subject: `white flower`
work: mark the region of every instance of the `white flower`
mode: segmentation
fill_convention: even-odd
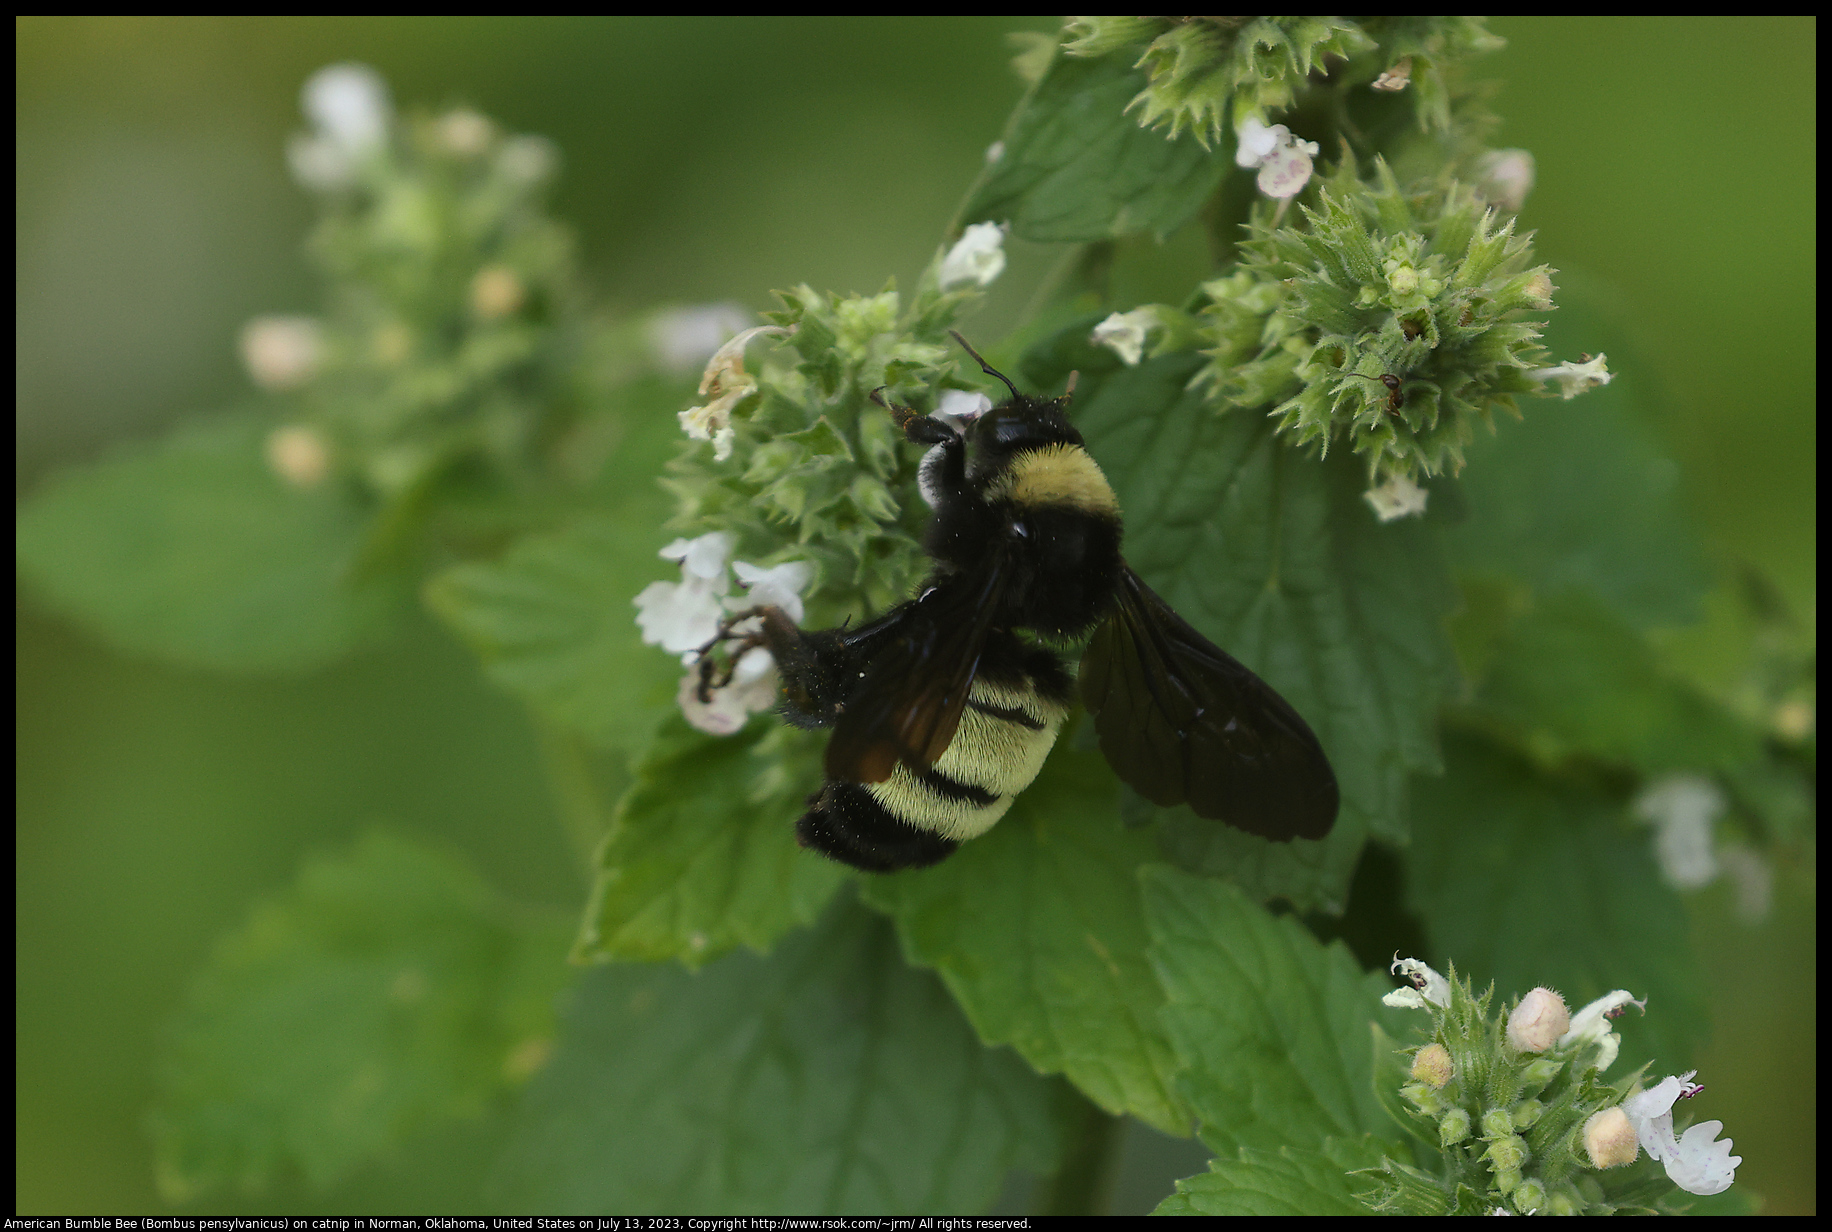
[[[1593,1044],[1600,1050],[1594,1064],[1599,1071],[1608,1069],[1618,1055],[1621,1037],[1610,1029],[1610,1020],[1631,1004],[1645,1013],[1646,1002],[1635,998],[1626,990],[1615,990],[1587,1004],[1571,1018],[1569,1027],[1557,1041],[1560,1051],[1567,1051]]]
[[[738,332],[715,351],[707,363],[697,392],[709,402],[678,413],[678,419],[684,432],[693,439],[714,441],[715,458],[722,461],[730,455],[733,436],[729,427],[732,408],[757,388],[757,382],[743,367],[744,350],[752,339],[763,334],[778,336],[787,335],[792,330],[779,326],[758,326]]]
[[[756,606],[772,606],[780,608],[794,621],[799,622],[805,613],[800,593],[812,578],[813,565],[805,561],[790,561],[767,569],[742,561],[734,561],[732,567],[741,585],[749,594],[744,600],[734,599],[727,604],[733,608]]]
[[[1635,1127],[1637,1139],[1650,1156],[1662,1162],[1670,1179],[1689,1193],[1705,1196],[1723,1192],[1734,1180],[1735,1169],[1743,1160],[1730,1154],[1734,1142],[1728,1139],[1716,1140],[1723,1123],[1711,1120],[1692,1126],[1675,1139],[1671,1111],[1676,1100],[1698,1094],[1703,1088],[1690,1082],[1696,1070],[1677,1077],[1667,1077],[1660,1084],[1627,1098],[1621,1107]]]
[[[1694,774],[1673,774],[1650,783],[1632,804],[1635,815],[1656,828],[1655,849],[1664,877],[1678,889],[1694,889],[1710,883],[1721,871],[1713,851],[1712,829],[1715,821],[1727,805],[1722,792],[1708,779]]]
[[[681,562],[683,577],[680,583],[654,582],[632,600],[639,609],[637,619],[644,643],[655,644],[672,653],[689,654],[697,651],[718,635],[729,587],[725,564],[732,547],[731,535],[715,531],[693,540],[677,539],[658,553],[664,558]]]
[[[1002,224],[986,222],[970,225],[942,261],[938,275],[939,287],[945,291],[970,282],[984,288],[998,277],[1005,265],[1006,259],[1002,246],[1005,230]]]
[[[992,405],[991,399],[983,392],[952,389],[943,390],[934,417],[942,419],[959,432],[990,409]]]
[[[1236,164],[1244,168],[1259,167],[1258,188],[1268,196],[1287,200],[1303,189],[1313,171],[1313,158],[1319,151],[1317,143],[1300,140],[1284,125],[1267,126],[1258,117],[1249,117],[1237,126]]]
[[[1606,354],[1599,353],[1594,358],[1587,356],[1579,363],[1566,362],[1552,367],[1528,370],[1527,377],[1536,380],[1549,380],[1557,382],[1563,399],[1568,400],[1590,389],[1610,383],[1614,375],[1606,369]]]
[[[1528,993],[1510,1015],[1506,1027],[1507,1042],[1519,1052],[1545,1052],[1566,1033],[1571,1021],[1569,1011],[1561,996],[1555,990],[1538,986]]]
[[[1382,998],[1384,1004],[1397,1008],[1425,1008],[1427,1004],[1448,1008],[1450,1001],[1450,988],[1446,978],[1417,959],[1400,959],[1396,956],[1390,970],[1414,985],[1409,988],[1398,989]]]
[[[1409,516],[1421,515],[1425,512],[1429,493],[1406,476],[1393,476],[1382,484],[1364,492],[1364,498],[1372,507],[1380,521],[1385,523]]]
[[[320,136],[331,140],[347,153],[360,154],[384,143],[392,117],[392,108],[386,84],[376,71],[362,64],[342,63],[323,68],[309,78],[302,89],[301,106]]]
[[[1149,332],[1161,324],[1155,305],[1147,305],[1126,313],[1114,313],[1097,325],[1090,336],[1092,344],[1108,346],[1129,366],[1136,366],[1143,357],[1143,351]]]
[[[315,318],[296,316],[264,316],[253,318],[243,326],[239,340],[242,359],[251,379],[261,388],[273,391],[284,391],[298,388],[308,383],[318,370],[323,352],[321,325]]]
[[[1409,83],[1412,66],[1411,56],[1402,58],[1382,73],[1370,86],[1373,90],[1385,92],[1399,92],[1404,90]]]
[[[726,685],[709,690],[707,702],[700,701],[701,672],[697,667],[690,669],[683,678],[677,694],[677,701],[689,723],[696,728],[714,735],[730,735],[741,729],[750,714],[769,709],[776,703],[777,677],[774,660],[767,649],[759,646],[747,650],[735,663],[731,680]]]
[[[1515,148],[1492,151],[1484,156],[1477,165],[1478,187],[1484,197],[1505,210],[1518,213],[1535,182],[1536,164],[1533,156],[1528,150]]]
[[[686,575],[703,579],[718,579],[724,576],[725,564],[733,546],[732,536],[724,532],[711,532],[691,540],[677,538],[657,553],[664,559],[679,561]]]
[[[393,115],[386,84],[374,70],[362,65],[345,63],[329,66],[312,75],[302,88],[301,108],[314,127],[311,133],[294,134],[288,141],[287,158],[294,177],[306,188],[330,192],[353,184],[358,163],[384,144]]]
[[[649,320],[646,333],[651,346],[663,366],[670,371],[684,374],[706,363],[722,344],[750,326],[753,317],[742,307],[730,301],[662,311]]]

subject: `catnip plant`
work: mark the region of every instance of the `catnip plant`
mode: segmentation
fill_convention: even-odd
[[[1676,891],[1761,862],[1811,817],[1811,727],[1780,720],[1810,700],[1810,661],[1778,650],[1765,695],[1739,708],[1702,695],[1664,671],[1646,633],[1690,611],[1706,571],[1615,403],[1607,357],[1547,346],[1561,289],[1525,222],[1534,156],[1487,144],[1496,122],[1471,69],[1498,41],[1473,18],[1076,18],[1016,58],[1028,89],[914,285],[858,294],[794,285],[761,320],[730,304],[611,317],[596,310],[546,198],[561,152],[467,109],[400,115],[376,73],[338,64],[310,79],[288,164],[321,209],[311,249],[329,288],[321,316],[255,319],[241,337],[258,402],[49,484],[21,513],[20,571],[39,599],[127,650],[227,672],[310,671],[377,641],[424,603],[530,713],[590,889],[577,919],[514,904],[460,858],[384,832],[317,860],[219,946],[167,1038],[150,1126],[170,1201],[258,1195],[285,1176],[333,1187],[408,1139],[464,1117],[500,1124],[490,1186],[505,1207],[561,1213],[945,1214],[985,1211],[1017,1169],[1037,1211],[1099,1211],[1124,1117],[1205,1144],[1212,1162],[1163,1197],[1163,1214],[1668,1212],[1729,1189],[1738,1163],[1715,1123],[1674,1127],[1703,1013]],[[948,337],[958,329],[1027,393],[1060,394],[1125,509],[1127,559],[1198,630],[1260,673],[1310,720],[1339,775],[1342,814],[1327,839],[1275,844],[1146,800],[1118,782],[1077,716],[1002,822],[933,869],[865,876],[796,846],[793,824],[821,779],[821,739],[777,720],[777,665],[753,646],[709,689],[697,656],[733,612],[770,603],[812,629],[867,620],[909,597],[928,569],[918,452],[874,398],[964,420],[1003,396]],[[1018,243],[1055,254],[1023,320],[1003,339],[979,336],[972,321]],[[1197,239],[1178,300],[1121,302],[1115,273],[1175,236]],[[1403,917],[1450,978],[1424,964],[1361,952]],[[1359,878],[1377,848],[1397,885]],[[1621,1050],[1645,1062],[1606,1081]]]

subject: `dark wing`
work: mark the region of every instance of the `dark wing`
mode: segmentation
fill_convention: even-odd
[[[1336,779],[1318,740],[1296,710],[1263,681],[1188,625],[1128,567],[1122,564],[1117,607],[1091,640],[1082,662],[1079,682],[1084,702],[1095,718],[1101,750],[1120,778],[1160,807],[1186,803],[1198,814],[1270,839],[1322,838],[1333,826],[1340,801]]]
[[[824,755],[827,777],[861,784],[889,780],[900,759],[921,767],[932,766],[952,744],[998,608],[1007,572],[998,562],[970,577],[950,579],[925,591],[879,636],[858,688],[851,692]]]

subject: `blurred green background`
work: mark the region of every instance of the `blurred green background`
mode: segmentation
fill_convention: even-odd
[[[247,393],[233,338],[250,314],[318,308],[301,241],[312,216],[281,155],[304,77],[327,62],[354,58],[380,69],[405,107],[470,103],[516,130],[550,135],[566,156],[555,212],[577,227],[592,287],[609,309],[729,299],[763,310],[777,285],[865,291],[916,275],[1020,92],[1002,34],[1053,26],[1039,19],[51,19],[17,21],[16,369],[18,486]],[[584,889],[549,810],[535,739],[513,704],[484,687],[473,662],[428,623],[384,650],[305,681],[232,682],[118,659],[21,603],[17,629],[16,1210],[51,1213],[157,1211],[142,1119],[158,1032],[215,937],[292,877],[300,858],[381,822],[471,851],[510,895],[572,907]],[[1612,313],[1611,366],[1649,387],[1650,427],[1681,465],[1690,507],[1718,563],[1747,560],[1768,571],[1807,621],[1814,617],[1815,21],[1792,19],[1506,19],[1493,22],[1510,46],[1484,63],[1506,122],[1497,143],[1532,149],[1540,177],[1521,219],[1538,231],[1540,256]],[[1722,1118],[1745,1161],[1738,1178],[1778,1213],[1815,1210],[1815,871],[1804,860],[1779,869],[1775,913],[1756,927],[1736,922],[1723,884],[1688,897],[1715,1013],[1698,1115]],[[450,1167],[478,1145],[446,1141],[373,1176],[339,1198],[276,1195],[276,1206],[449,1207]],[[1725,684],[1742,668],[1739,620],[1721,595],[1700,627],[1667,636],[1672,661],[1709,685]],[[1193,1147],[1133,1135],[1120,1209],[1149,1209],[1173,1176],[1201,1167]],[[995,299],[980,331],[994,337],[1014,308]]]

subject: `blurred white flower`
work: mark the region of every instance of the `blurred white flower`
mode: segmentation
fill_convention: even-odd
[[[1676,1139],[1672,1119],[1672,1108],[1677,1100],[1694,1096],[1704,1088],[1690,1082],[1696,1070],[1664,1081],[1626,1099],[1621,1107],[1635,1127],[1637,1139],[1650,1156],[1663,1163],[1670,1180],[1689,1193],[1706,1196],[1722,1192],[1733,1183],[1735,1170],[1743,1159],[1731,1155],[1732,1139],[1716,1140],[1723,1127],[1721,1121],[1708,1121],[1692,1126]]]
[[[1518,213],[1535,182],[1536,164],[1533,155],[1528,150],[1515,148],[1490,151],[1477,164],[1478,189],[1487,200],[1510,212]]]
[[[272,391],[292,390],[307,384],[318,371],[323,351],[322,327],[315,318],[300,316],[264,316],[251,319],[244,325],[239,338],[241,356],[251,378],[259,387]]]
[[[971,282],[983,288],[998,277],[1005,265],[1006,259],[1002,246],[1006,227],[998,223],[984,222],[968,226],[961,237],[944,258],[938,274],[939,285],[943,291]]]
[[[731,301],[660,311],[647,322],[647,337],[659,361],[669,371],[684,374],[702,366],[727,341],[751,325],[751,313]]]
[[[1550,367],[1529,370],[1526,375],[1531,379],[1558,383],[1562,399],[1569,400],[1588,390],[1610,383],[1614,375],[1606,369],[1606,354],[1600,353],[1594,357],[1585,356],[1581,362],[1566,362]]]
[[[700,701],[701,672],[697,667],[691,668],[682,679],[677,695],[677,702],[691,726],[714,735],[730,735],[741,729],[750,714],[770,709],[776,702],[777,678],[774,661],[767,648],[751,647],[734,664],[732,678],[726,685],[708,690],[708,701]]]
[[[521,307],[526,297],[526,289],[520,277],[506,265],[492,264],[479,269],[470,284],[469,299],[472,312],[482,320],[497,320],[510,316]]]
[[[302,109],[320,136],[330,139],[347,152],[358,155],[385,142],[393,112],[388,89],[380,75],[369,66],[353,63],[339,63],[321,69],[309,78],[302,89],[301,102]]]
[[[1149,332],[1161,324],[1155,305],[1147,305],[1125,313],[1114,313],[1097,325],[1090,336],[1091,344],[1108,346],[1129,366],[1136,366],[1141,360]]]
[[[1696,774],[1673,774],[1651,782],[1631,806],[1636,816],[1655,828],[1655,852],[1665,878],[1678,889],[1696,889],[1712,882],[1721,870],[1713,850],[1713,825],[1726,808],[1725,796],[1711,780]]]
[[[1382,998],[1384,1004],[1396,1008],[1425,1008],[1428,1004],[1448,1008],[1450,1001],[1450,987],[1446,978],[1417,959],[1400,959],[1396,956],[1390,970],[1408,981],[1412,987],[1395,990]]]
[[[1422,515],[1426,509],[1429,492],[1408,478],[1403,476],[1393,476],[1383,483],[1364,492],[1364,498],[1374,510],[1379,520],[1384,523],[1410,516]]]
[[[1412,66],[1411,56],[1402,58],[1387,69],[1370,85],[1373,90],[1385,92],[1399,92],[1404,90],[1409,83]]]
[[[753,606],[772,606],[780,608],[794,621],[800,622],[805,612],[800,595],[813,576],[813,565],[805,561],[790,561],[767,569],[742,561],[734,561],[732,567],[740,585],[748,592],[746,598],[729,600],[727,605],[734,609]]]
[[[1772,904],[1774,869],[1767,857],[1753,847],[1738,842],[1728,842],[1721,845],[1715,854],[1734,890],[1737,915],[1746,923],[1759,923],[1767,917]]]

